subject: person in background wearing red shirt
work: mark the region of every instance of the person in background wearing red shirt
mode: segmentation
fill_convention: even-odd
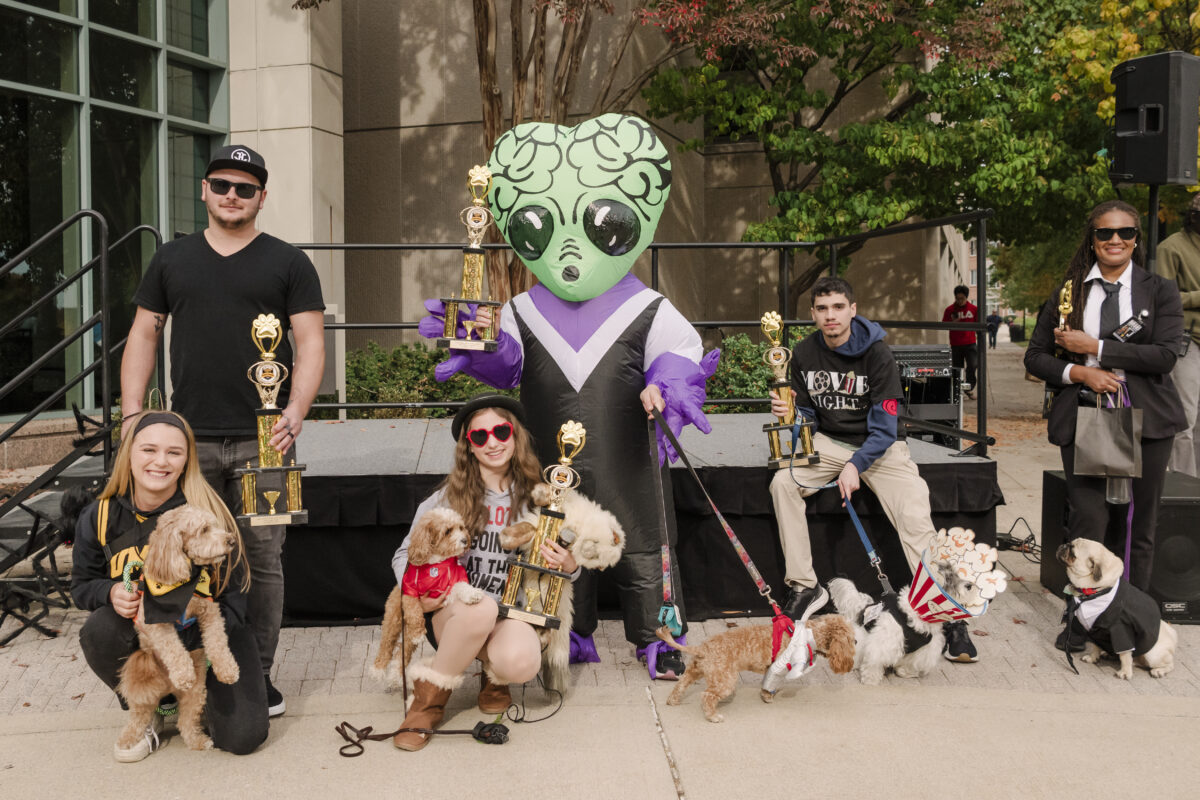
[[[976,383],[976,372],[978,364],[978,354],[976,346],[976,334],[971,331],[951,330],[949,334],[954,368],[966,368],[963,385],[963,392],[968,398],[972,398]],[[978,321],[978,308],[968,301],[969,291],[965,284],[954,287],[955,302],[946,308],[943,317],[943,322],[968,322],[973,323]]]

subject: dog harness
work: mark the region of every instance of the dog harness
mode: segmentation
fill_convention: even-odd
[[[427,596],[433,598],[440,597],[451,589],[456,583],[469,581],[466,570],[454,557],[439,562],[422,565],[408,564],[402,581],[402,592],[406,595],[418,597]]]
[[[911,653],[928,644],[932,639],[932,634],[922,633],[913,628],[908,617],[899,605],[899,596],[895,594],[885,594],[880,602],[865,609],[859,622],[869,633],[877,625],[884,612],[893,617],[900,626],[904,637],[904,650],[905,654]]]

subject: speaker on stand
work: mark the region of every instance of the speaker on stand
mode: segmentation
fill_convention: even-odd
[[[1153,273],[1155,252],[1158,236],[1158,187],[1167,184],[1192,185],[1197,183],[1197,152],[1200,121],[1200,57],[1180,51],[1171,51],[1144,56],[1123,62],[1112,69],[1111,80],[1115,88],[1114,134],[1109,176],[1114,184],[1147,184],[1150,188],[1148,227],[1145,243],[1148,269]]]

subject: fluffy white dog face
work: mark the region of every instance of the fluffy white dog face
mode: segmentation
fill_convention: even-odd
[[[1065,566],[1068,579],[1073,586],[1082,589],[1099,589],[1108,588],[1115,585],[1123,573],[1123,562],[1100,543],[1089,539],[1077,538],[1060,546],[1056,552],[1057,559]]]

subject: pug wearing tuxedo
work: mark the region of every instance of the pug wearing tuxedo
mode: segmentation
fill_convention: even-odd
[[[1095,664],[1104,652],[1115,654],[1120,663],[1115,676],[1125,680],[1131,679],[1133,663],[1149,670],[1153,677],[1160,678],[1172,670],[1178,635],[1175,629],[1162,620],[1157,602],[1122,577],[1124,566],[1122,560],[1098,542],[1080,537],[1059,546],[1056,557],[1066,568],[1068,579],[1077,592],[1068,601],[1068,611],[1087,632],[1088,640],[1082,661]]]

